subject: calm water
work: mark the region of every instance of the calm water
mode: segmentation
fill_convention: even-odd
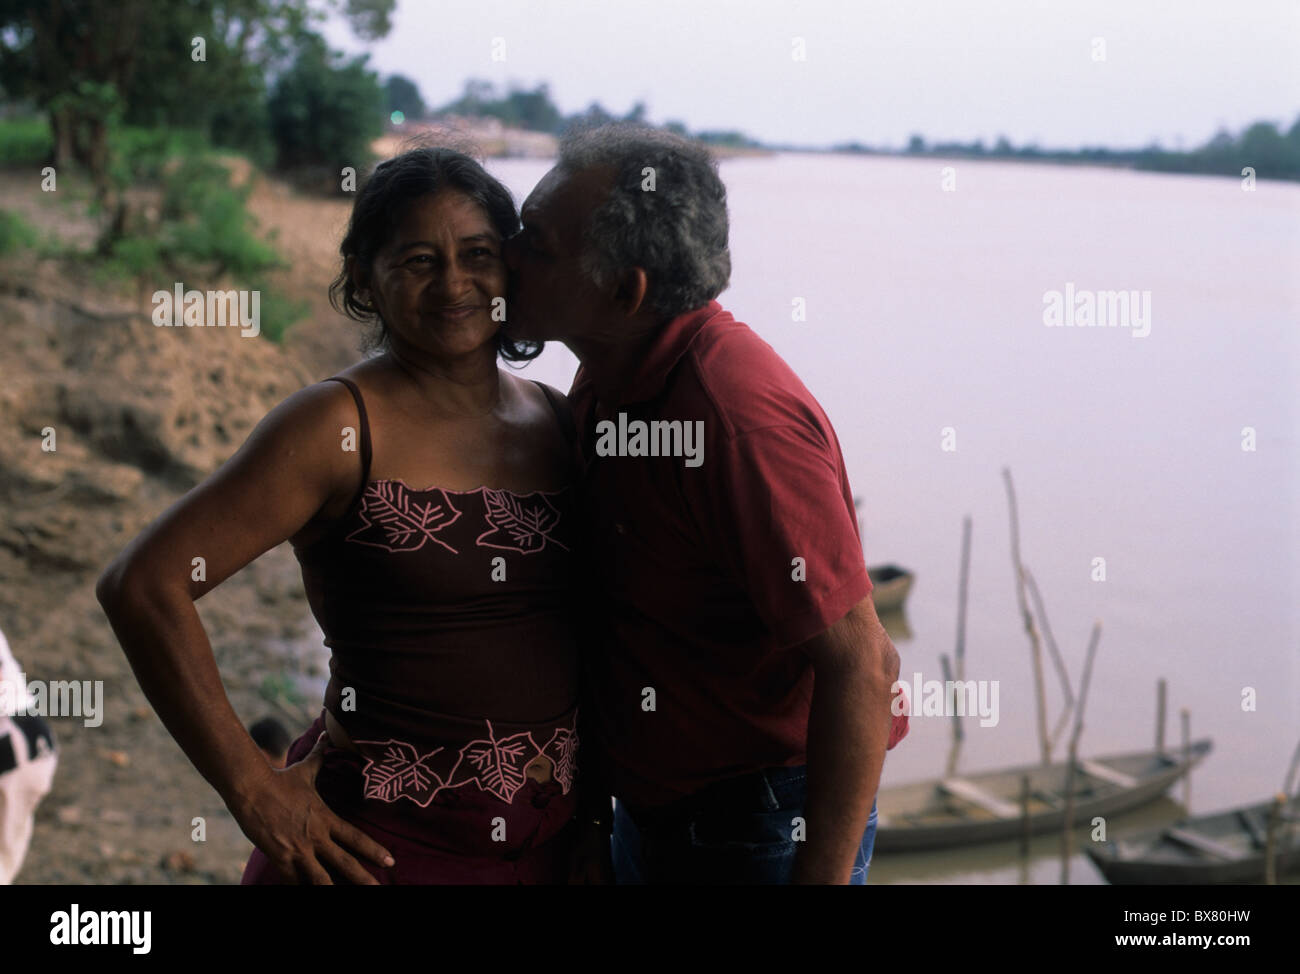
[[[1089,755],[1141,749],[1153,743],[1156,680],[1169,680],[1168,741],[1179,740],[1179,709],[1190,709],[1192,737],[1210,736],[1216,748],[1191,781],[1193,813],[1266,798],[1278,789],[1300,732],[1300,443],[1300,185],[1260,182],[1250,194],[1237,181],[1080,168],[956,162],[956,192],[941,191],[941,161],[792,155],[724,162],[732,219],[733,284],[720,300],[776,348],[825,407],[840,437],[854,491],[863,497],[864,544],[869,563],[896,561],[918,574],[905,614],[910,635],[895,633],[905,678],[941,679],[939,656],[954,646],[962,516],[974,517],[965,677],[1000,682],[1000,721],[988,729],[968,718],[960,771],[976,771],[1035,761],[1038,753],[1029,647],[1017,614],[1001,468],[1010,465],[1018,491],[1023,559],[1037,579],[1076,690],[1091,622],[1103,622],[1080,750]],[[875,857],[872,882],[1018,882],[1023,878],[1008,846],[925,855]],[[1126,328],[1053,328],[1043,325],[1044,292],[1077,289],[1150,291],[1150,333],[1138,339]],[[886,760],[885,786],[941,775],[951,733],[949,719],[916,717],[908,738]],[[551,346],[527,373],[566,390],[577,363],[563,346]],[[505,159],[489,166],[522,200],[550,164]],[[1056,837],[1035,843],[1028,880],[1057,882]],[[1180,807],[1168,801],[1111,823],[1112,832],[1171,821]],[[1102,881],[1081,855],[1072,865],[1072,882]],[[1057,683],[1048,669],[1049,724],[1059,711]],[[1257,449],[1242,451],[1242,427],[1256,429]],[[956,452],[941,450],[943,428],[955,429]],[[792,321],[794,298],[805,299],[806,321]],[[1096,557],[1105,558],[1106,581],[1090,578]],[[1256,692],[1255,710],[1242,710],[1245,687]]]

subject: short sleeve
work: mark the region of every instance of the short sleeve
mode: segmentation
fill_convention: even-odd
[[[827,630],[871,592],[846,473],[837,445],[815,426],[783,425],[760,428],[715,442],[716,458],[703,460],[709,471],[709,532],[721,555],[745,588],[757,613],[781,649],[801,643]]]

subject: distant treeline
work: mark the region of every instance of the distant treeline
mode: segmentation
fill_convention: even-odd
[[[970,143],[946,142],[926,143],[921,135],[913,135],[904,150],[871,147],[857,142],[844,143],[833,147],[832,151],[869,154],[1033,160],[1060,163],[1081,163],[1122,166],[1154,171],[1241,176],[1244,169],[1252,169],[1257,178],[1300,180],[1300,120],[1299,116],[1284,135],[1273,122],[1261,121],[1249,126],[1236,137],[1223,129],[1201,147],[1188,151],[1167,150],[1157,145],[1129,150],[1086,147],[1075,151],[1042,149],[1033,144],[1015,147],[1003,136],[990,148],[980,141]]]
[[[552,100],[548,84],[542,82],[531,89],[513,84],[501,91],[490,81],[472,79],[466,82],[462,95],[427,114],[494,118],[511,127],[559,135],[572,127],[581,127],[623,121],[649,124],[644,102],[636,102],[628,112],[620,115],[607,110],[595,100],[583,111],[565,116]],[[724,130],[689,131],[681,121],[669,120],[660,127],[710,144],[738,148],[762,148],[761,144],[738,131]],[[389,82],[390,101],[393,108],[400,110],[409,118],[426,116],[424,105],[413,82],[395,75]],[[413,115],[408,107],[418,109],[418,115]]]

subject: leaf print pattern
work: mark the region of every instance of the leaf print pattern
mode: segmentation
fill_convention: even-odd
[[[575,730],[557,727],[550,741],[542,748],[542,754],[552,761],[555,779],[561,783],[563,793],[567,794],[572,785],[576,767],[576,755],[578,748],[578,736]]]
[[[488,738],[469,742],[461,751],[462,762],[467,758],[477,773],[464,779],[476,781],[480,788],[506,802],[511,802],[515,793],[525,784],[527,777],[524,769],[539,752],[530,733],[526,732],[499,740],[494,737],[490,721],[487,721]]]
[[[548,542],[568,551],[568,547],[556,540],[552,535],[560,521],[560,514],[546,497],[538,495],[521,496],[504,490],[485,489],[483,493],[486,510],[485,518],[491,529],[478,537],[476,543],[480,546],[516,551],[525,554],[541,551]]]
[[[363,768],[364,798],[393,803],[405,798],[425,808],[441,790],[458,788],[471,783],[502,801],[510,804],[527,780],[525,768],[539,755],[550,760],[562,794],[568,794],[575,781],[578,738],[575,726],[556,727],[543,749],[538,747],[531,732],[523,732],[500,739],[496,737],[490,721],[485,721],[488,736],[470,742],[461,748],[454,764],[444,776],[433,767],[435,755],[443,754],[445,767],[450,755],[442,746],[421,756],[414,745],[393,739],[382,741],[355,741],[366,760]]]
[[[444,749],[440,747],[423,756],[419,755],[415,746],[391,739],[385,742],[360,742],[383,747],[383,757],[378,760],[368,759],[364,770],[365,787],[364,796],[394,803],[401,797],[407,797],[421,807],[426,807],[445,783],[428,765],[429,760]]]
[[[416,501],[403,483],[394,481],[379,481],[368,485],[363,496],[363,504],[359,513],[363,526],[347,536],[346,540],[385,549],[391,552],[414,551],[423,547],[426,541],[434,541],[455,555],[458,551],[434,535],[459,519],[461,515],[442,488],[423,492],[431,498],[426,502]]]

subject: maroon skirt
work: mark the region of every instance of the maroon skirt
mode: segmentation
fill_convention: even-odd
[[[556,779],[541,784],[529,778],[506,803],[471,783],[441,792],[426,808],[409,801],[385,802],[364,797],[366,758],[357,752],[327,743],[315,787],[328,808],[384,846],[395,858],[395,866],[381,867],[353,854],[381,885],[436,884],[564,884],[567,880],[577,801],[577,787],[571,787],[566,795]],[[294,879],[284,879],[260,849],[254,849],[242,876],[241,885],[294,883]],[[324,712],[288,750],[287,765],[306,758],[325,729]]]

